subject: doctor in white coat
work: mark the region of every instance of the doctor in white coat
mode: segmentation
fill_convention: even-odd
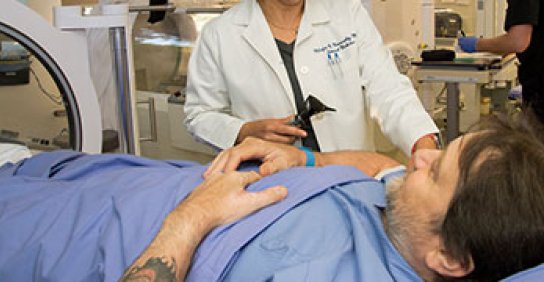
[[[185,123],[189,130],[197,139],[220,149],[231,147],[249,136],[285,143],[293,143],[297,138],[306,137],[308,133],[286,123],[297,113],[296,91],[305,99],[311,94],[328,106],[335,108],[337,112],[326,112],[312,118],[311,123],[320,151],[353,150],[376,150],[369,119],[375,119],[386,136],[398,147],[408,155],[416,149],[436,147],[434,134],[439,131],[422,106],[408,78],[398,73],[389,50],[383,44],[381,37],[360,0],[242,0],[240,3],[206,25],[190,60],[185,111],[187,116]],[[285,60],[282,45],[291,46],[291,73],[288,72],[289,62]]]

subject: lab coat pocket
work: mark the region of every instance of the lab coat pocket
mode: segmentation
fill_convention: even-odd
[[[346,51],[342,59],[332,60],[327,60],[325,68],[328,70],[322,73],[323,79],[327,79],[335,84],[351,83],[359,77],[359,72],[356,61],[352,58],[352,54]]]

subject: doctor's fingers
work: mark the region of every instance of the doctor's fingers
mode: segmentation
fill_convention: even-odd
[[[292,136],[279,134],[275,133],[267,133],[262,136],[262,139],[268,141],[276,143],[289,144],[289,145],[294,143],[296,141],[296,137]]]
[[[282,123],[287,124],[295,119],[295,115],[290,115],[288,116],[280,119],[280,120]]]
[[[214,159],[208,169],[203,174],[204,178],[206,178],[213,174],[232,171],[237,169],[241,162],[254,159],[263,159],[268,153],[270,149],[269,147],[274,145],[260,139],[249,137],[244,140],[241,144],[223,151]]]
[[[276,125],[273,131],[275,133],[279,135],[289,136],[298,137],[302,137],[302,138],[307,136],[307,132],[300,128],[296,126],[284,124],[278,124],[280,125]]]
[[[215,158],[203,174],[203,177],[206,179],[215,174],[222,173],[223,171],[224,163],[226,162],[225,155],[228,150],[223,150],[225,151],[220,152]]]
[[[271,158],[273,159],[266,160],[259,168],[259,173],[264,176],[267,176],[294,166],[290,164],[283,159],[277,158]]]
[[[235,171],[223,174],[226,178],[230,178],[234,181],[237,181],[239,185],[239,189],[245,191],[246,186],[247,186],[261,179],[262,177],[260,174],[254,171],[238,172]]]
[[[305,153],[299,149],[293,146],[290,146],[277,144],[275,148],[269,152],[267,156],[263,159],[263,163],[261,165],[259,169],[259,173],[264,176],[270,175],[278,172],[292,167],[304,165],[305,161]]]

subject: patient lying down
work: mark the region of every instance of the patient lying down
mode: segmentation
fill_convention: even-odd
[[[221,153],[208,169],[184,162],[168,163],[126,156],[93,156],[62,152],[39,155],[16,165],[0,167],[0,281],[43,280],[67,281],[80,280],[121,280],[257,281],[404,281],[461,279],[498,280],[544,262],[542,231],[544,227],[544,146],[522,122],[514,125],[496,121],[481,130],[455,140],[443,151],[419,150],[403,178],[398,176],[397,163],[383,156],[361,152],[315,153],[317,168],[290,168],[305,164],[305,153],[296,148],[252,139]],[[234,172],[240,163],[249,159],[260,159],[262,163],[256,172],[250,167]],[[382,182],[370,177],[379,173],[386,176]],[[327,166],[331,164],[355,165],[359,170],[349,166]]]

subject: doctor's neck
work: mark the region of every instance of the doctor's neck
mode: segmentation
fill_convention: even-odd
[[[300,23],[304,9],[305,0],[257,0],[268,22],[272,25],[286,29],[293,29],[297,28]]]

